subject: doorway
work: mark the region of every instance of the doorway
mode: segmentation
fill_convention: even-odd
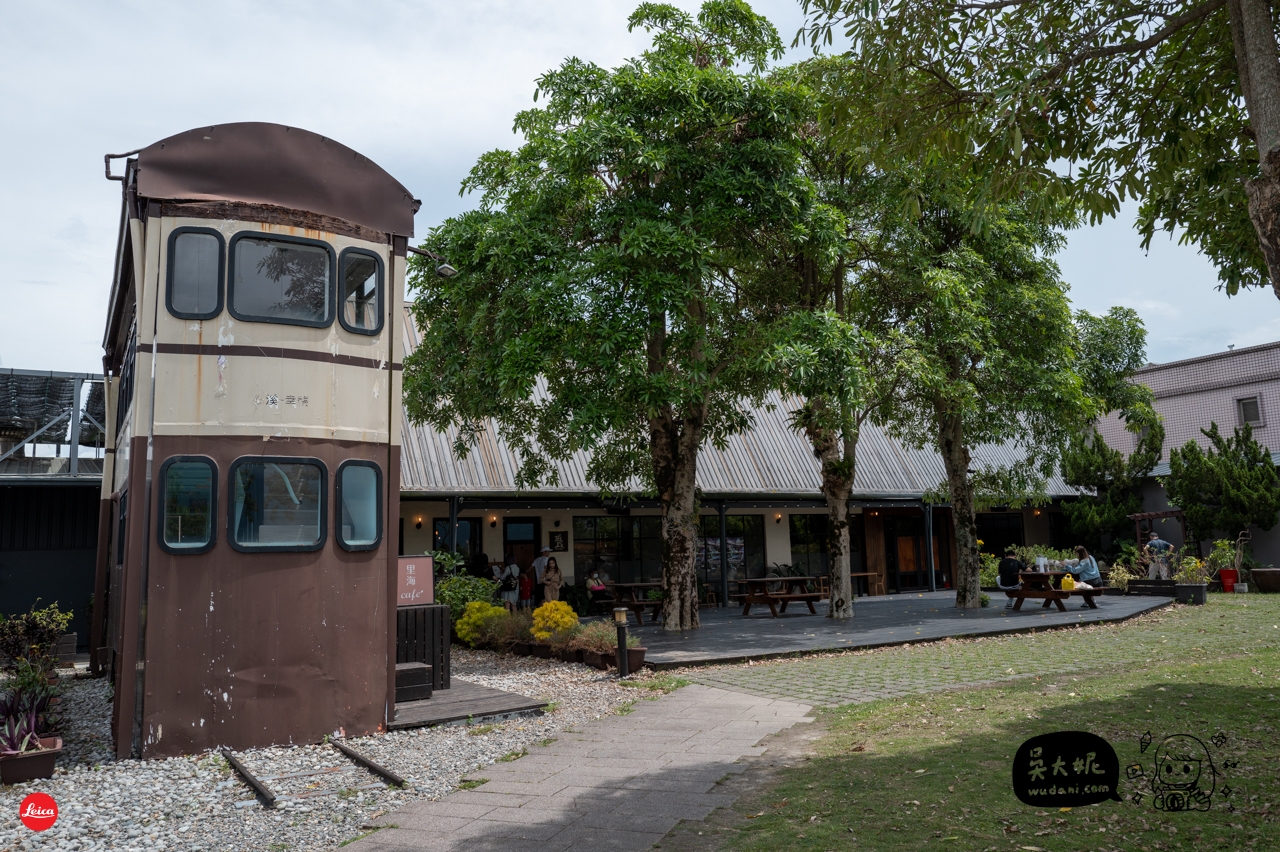
[[[928,581],[924,541],[923,516],[899,516],[889,515],[884,521],[887,577],[887,586],[895,591],[927,589]]]
[[[504,518],[503,537],[504,560],[506,554],[511,554],[518,566],[523,570],[531,565],[538,554],[539,545],[541,541],[540,518]]]

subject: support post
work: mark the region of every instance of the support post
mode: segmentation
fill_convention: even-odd
[[[727,508],[726,501],[722,500],[719,506],[719,537],[720,543],[719,547],[721,582],[720,599],[720,606],[728,607],[729,591],[727,545]]]
[[[78,461],[80,438],[80,425],[81,419],[80,412],[82,404],[83,378],[78,376],[73,381],[73,397],[70,426],[69,471],[70,475],[77,475],[79,471]]]
[[[459,505],[460,497],[454,496],[449,498],[449,530],[447,542],[448,551],[451,553],[457,553],[457,534]]]
[[[929,578],[929,592],[936,592],[936,568],[934,558],[933,515],[933,507],[931,503],[925,503],[923,507],[924,515],[925,539],[925,546],[926,552],[925,557]]]
[[[617,666],[620,678],[627,678],[629,674],[629,660],[627,650],[627,625],[628,609],[619,607],[613,610],[617,631],[618,648],[617,653]]]

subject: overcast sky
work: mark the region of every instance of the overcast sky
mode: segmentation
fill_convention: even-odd
[[[302,127],[338,140],[378,162],[424,201],[415,223],[419,234],[470,205],[456,190],[479,153],[514,143],[510,125],[515,112],[530,105],[536,77],[571,55],[611,67],[646,47],[644,33],[627,34],[625,21],[637,0],[544,0],[537,2],[244,2],[95,2],[30,3],[7,6],[0,36],[0,100],[4,121],[0,157],[8,165],[0,189],[0,247],[6,260],[0,284],[0,367],[100,372],[102,331],[120,208],[120,184],[104,180],[102,155],[136,149],[194,126],[240,121],[267,121]],[[1117,303],[1137,308],[1149,327],[1149,358],[1163,362],[1280,338],[1280,303],[1267,291],[1229,299],[1215,289],[1214,271],[1195,250],[1160,239],[1148,256],[1139,249],[1130,209],[1120,220],[1074,233],[1060,261],[1076,305],[1098,313]],[[801,20],[797,0],[756,2],[790,42]]]

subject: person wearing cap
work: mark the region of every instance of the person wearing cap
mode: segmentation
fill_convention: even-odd
[[[553,552],[549,546],[542,547],[538,557],[534,559],[532,564],[535,574],[535,580],[534,584],[535,594],[534,607],[540,606],[545,600],[545,587],[543,582],[543,578],[550,555]]]
[[[1149,534],[1149,540],[1144,548],[1149,559],[1148,579],[1168,579],[1169,569],[1168,560],[1173,548],[1172,544],[1162,539],[1156,531],[1152,530]]]

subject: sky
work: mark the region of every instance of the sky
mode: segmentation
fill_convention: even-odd
[[[102,155],[133,150],[193,127],[239,121],[265,121],[297,126],[328,136],[373,159],[423,200],[415,225],[418,235],[474,203],[457,195],[460,182],[480,153],[517,144],[511,130],[514,113],[531,105],[537,77],[572,55],[610,68],[645,49],[645,33],[627,33],[626,19],[638,0],[544,0],[533,2],[402,0],[180,3],[138,2],[29,3],[8,5],[0,38],[0,160],[9,164],[0,187],[0,251],[7,260],[0,278],[0,367],[100,372],[101,344],[120,210],[120,183],[105,180]],[[1215,271],[1196,250],[1158,237],[1149,254],[1140,249],[1131,207],[1118,220],[1073,232],[1059,261],[1076,307],[1100,313],[1117,304],[1137,309],[1149,328],[1149,359],[1161,362],[1280,339],[1280,302],[1266,290],[1229,298],[1215,288]],[[798,0],[755,2],[789,44],[802,20]],[[681,0],[675,4],[693,11],[698,3]]]

